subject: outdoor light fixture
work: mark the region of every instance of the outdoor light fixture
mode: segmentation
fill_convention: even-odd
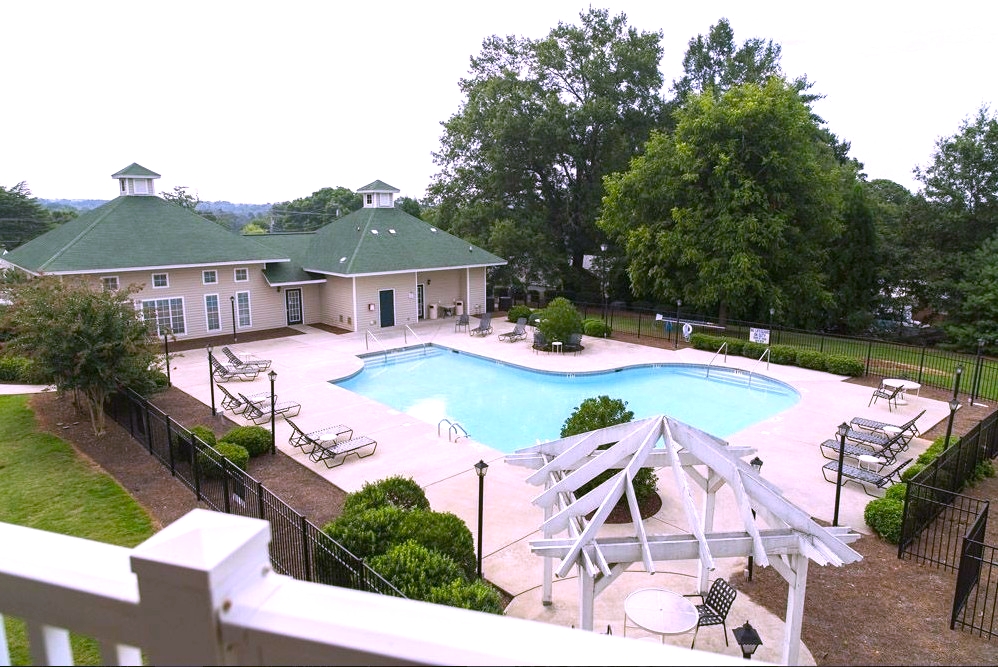
[[[170,357],[168,335],[167,330],[164,329],[162,334],[164,343],[165,352],[166,368],[166,372],[168,384],[168,388],[172,386],[171,376],[170,361]]]
[[[482,562],[483,558],[482,553],[483,515],[484,483],[484,479],[488,470],[488,464],[481,460],[474,466],[479,482],[478,509],[478,530],[477,553],[477,575],[480,580],[482,577]]]
[[[267,374],[270,380],[271,406],[271,451],[272,455],[276,455],[275,418],[275,381],[278,374],[272,370]]]
[[[608,283],[607,277],[606,252],[608,248],[607,243],[602,243],[600,247],[602,255],[601,256],[602,269],[601,274],[601,284],[602,302],[603,308],[602,313],[602,317],[605,323],[607,317]]]
[[[230,296],[230,300],[232,320],[233,338],[233,342],[237,342],[236,326],[235,305],[236,300],[234,295]]]
[[[840,496],[842,484],[842,476],[844,457],[844,453],[846,437],[850,429],[849,423],[844,422],[836,429],[840,439],[839,453],[837,471],[837,479],[834,510],[832,526],[838,526],[838,521],[840,501]]]
[[[758,475],[761,471],[761,468],[764,462],[756,455],[749,463],[753,469]]]
[[[213,366],[212,345],[206,346],[209,364],[209,383],[211,394],[211,413],[213,417],[217,415],[215,404],[214,386],[213,377]]]
[[[962,373],[962,365],[959,365],[955,370],[953,397],[949,402],[950,412],[944,444],[944,450],[948,448],[950,444],[950,439],[956,410],[960,408],[960,403],[958,399],[959,386]]]
[[[681,299],[677,299],[676,303],[677,305],[676,323],[675,327],[676,331],[674,349],[678,349],[678,343],[680,332],[680,308],[682,304]]]
[[[751,657],[758,647],[762,645],[763,643],[757,631],[746,621],[744,625],[737,627],[732,630],[736,641],[742,650],[743,659],[751,659]]]

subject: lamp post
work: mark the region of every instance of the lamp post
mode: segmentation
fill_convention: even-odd
[[[840,496],[842,484],[842,476],[844,457],[844,453],[846,437],[850,428],[848,423],[844,422],[836,429],[840,439],[839,453],[837,469],[837,477],[834,512],[832,526],[834,527],[838,526],[838,522],[840,502]]]
[[[207,349],[209,365],[209,383],[211,394],[211,413],[213,417],[217,415],[215,404],[214,386],[213,377],[213,365],[212,346],[208,344]]]
[[[230,297],[231,312],[232,320],[233,342],[237,342],[236,326],[235,305],[235,297],[234,295]]]
[[[950,413],[947,426],[946,437],[944,443],[944,450],[948,448],[950,444],[950,439],[956,410],[960,408],[960,403],[958,399],[958,395],[960,380],[962,373],[962,365],[959,365],[955,371],[953,396],[949,403]]]
[[[169,349],[168,334],[166,330],[164,329],[162,334],[164,343],[166,364],[166,371],[168,382],[168,387],[172,386],[171,378],[170,363],[170,354]]]
[[[474,466],[479,482],[478,507],[478,530],[477,553],[477,570],[478,578],[482,579],[482,568],[483,552],[482,548],[483,516],[484,480],[489,466],[482,459]]]
[[[769,317],[769,328],[771,339],[769,344],[775,344],[775,340],[772,340],[773,324],[773,319],[775,312],[775,308],[771,307],[769,310],[770,319]]]
[[[750,465],[757,475],[761,473],[761,468],[764,462],[756,455],[749,463]],[[748,558],[748,580],[752,582],[752,578],[754,566],[754,558],[751,554]],[[753,521],[756,517],[756,510],[752,508]]]
[[[757,631],[746,621],[744,625],[737,627],[732,630],[736,640],[742,651],[743,658],[749,660],[758,647],[763,644]]]
[[[676,325],[676,332],[674,349],[678,349],[678,343],[680,332],[680,321],[679,323],[680,315],[680,308],[682,303],[681,299],[677,299],[676,304],[677,304]]]
[[[270,382],[271,424],[271,450],[272,456],[276,454],[275,420],[275,381],[278,374],[272,369],[268,374]]]
[[[603,242],[600,247],[602,253],[601,258],[601,284],[602,306],[602,318],[606,323],[607,315],[607,301],[608,297],[607,292],[607,271],[606,258],[607,244]]]

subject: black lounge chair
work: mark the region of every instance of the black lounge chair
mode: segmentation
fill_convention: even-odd
[[[243,412],[243,416],[248,419],[259,425],[265,423],[271,419],[271,406],[269,401],[254,403],[240,393],[239,395],[247,404],[246,410]],[[301,407],[300,403],[293,401],[284,401],[274,404],[273,412],[274,416],[280,416],[285,418],[295,416],[299,414]]]
[[[475,336],[486,336],[492,333],[493,329],[491,323],[492,314],[489,312],[485,312],[482,316],[478,327],[470,330],[468,334]]]
[[[317,463],[324,462],[327,468],[337,467],[343,464],[349,454],[355,454],[359,459],[366,458],[374,454],[378,443],[370,437],[362,436],[343,441],[333,441],[328,444],[318,442],[309,456],[311,460]],[[371,445],[371,450],[365,454],[361,454],[360,451]],[[338,457],[339,461],[335,462]]]
[[[890,485],[901,481],[901,471],[914,460],[908,459],[886,474],[876,471],[869,470],[843,463],[842,472],[843,483],[852,482],[860,485],[868,496],[879,497],[875,494],[870,492],[868,484],[875,488],[883,489]],[[823,475],[827,481],[834,483],[838,480],[838,461],[831,461],[823,466]]]
[[[722,579],[716,579],[711,586],[706,596],[701,593],[684,596],[688,597],[698,597],[702,598],[702,604],[696,606],[699,615],[691,646],[691,650],[695,645],[696,636],[700,627],[721,624],[723,629],[726,646],[728,646],[728,642],[726,626],[726,618],[738,592]]]
[[[240,368],[229,365],[224,365],[212,355],[211,360],[212,375],[217,382],[224,382],[236,379],[243,381],[251,381],[255,379],[259,373],[259,370],[255,368],[244,367]]]
[[[915,424],[917,420],[925,414],[926,410],[923,409],[919,414],[904,424],[899,425],[895,425],[875,420],[857,417],[852,419],[850,424],[858,429],[862,429],[876,433],[880,433],[888,436],[897,432],[905,432],[911,434],[906,438],[909,441],[921,433]]]
[[[842,450],[845,457],[858,460],[860,456],[872,456],[880,459],[881,465],[888,465],[894,462],[899,451],[894,449],[886,448],[878,448],[874,446],[847,440]],[[837,461],[841,444],[839,439],[831,439],[823,441],[819,446],[824,458]]]
[[[272,361],[255,358],[247,354],[245,360],[238,357],[227,347],[221,347],[222,351],[228,359],[231,365],[238,368],[254,368],[260,372],[266,371],[270,368]]]
[[[910,437],[906,431],[899,431],[889,435],[870,431],[849,429],[846,434],[846,439],[851,441],[878,448],[891,449],[898,451],[907,450]]]
[[[868,404],[868,407],[876,403],[878,398],[885,398],[888,402],[889,412],[892,408],[898,408],[897,400],[904,390],[903,387],[892,387],[882,384],[879,388],[875,390]]]
[[[348,439],[352,438],[353,429],[341,424],[306,433],[288,418],[284,418],[293,430],[288,441],[290,445],[301,450],[306,454],[311,454],[316,447],[333,440],[337,440],[344,436]]]
[[[527,335],[526,330],[526,318],[521,317],[517,321],[513,330],[499,335],[498,338],[501,341],[513,342],[525,339]]]
[[[229,410],[234,414],[242,414],[246,409],[248,404],[228,391],[222,384],[217,384],[218,389],[222,392],[223,396],[221,403],[222,410]],[[261,392],[248,395],[245,397],[255,404],[261,404],[270,400],[270,392]]]

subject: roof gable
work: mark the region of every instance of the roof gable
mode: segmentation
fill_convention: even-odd
[[[132,164],[116,173],[112,175],[112,178],[132,177],[151,178],[160,178],[161,175],[146,168],[136,163],[132,163]]]
[[[375,180],[375,181],[357,190],[356,193],[377,192],[390,192],[397,193],[401,191],[379,180]]]

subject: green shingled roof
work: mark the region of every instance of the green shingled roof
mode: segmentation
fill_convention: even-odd
[[[116,173],[112,175],[112,178],[132,177],[145,178],[159,178],[160,174],[154,172],[133,162],[132,164]]]
[[[102,206],[91,210],[10,252],[5,258],[17,266],[35,273],[79,273],[167,266],[208,265],[222,263],[287,260],[287,255],[278,255],[247,237],[239,236],[189,210],[154,196],[121,196]]]
[[[507,264],[504,259],[440,230],[417,218],[395,208],[363,208],[328,224],[316,232],[309,245],[303,264],[304,270],[343,275],[357,275],[476,266],[490,266]]]
[[[271,286],[325,281],[325,277],[319,274],[311,274],[305,271],[302,267],[310,243],[315,236],[315,232],[300,232],[257,235],[250,237],[255,241],[271,251],[273,255],[290,258],[291,262],[268,263],[264,271],[265,278]]]
[[[356,191],[358,194],[364,192],[400,192],[400,190],[379,180],[375,180],[375,181],[361,188]]]

